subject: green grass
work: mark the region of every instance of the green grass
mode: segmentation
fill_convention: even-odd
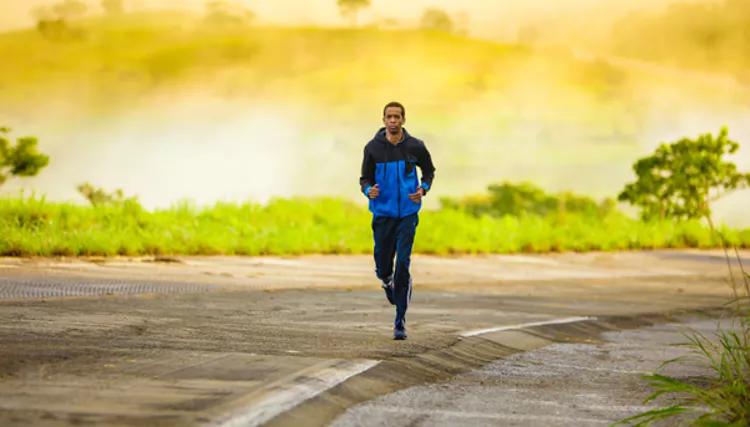
[[[355,203],[330,198],[275,200],[265,205],[222,203],[199,209],[183,203],[164,210],[146,211],[135,203],[95,207],[66,203],[51,203],[36,197],[0,199],[0,255],[13,256],[219,255],[369,254],[372,250],[370,213],[366,210],[366,201]],[[706,227],[699,223],[645,223],[616,214],[604,219],[569,216],[565,219],[528,217],[480,218],[455,210],[425,211],[421,215],[415,252],[426,254],[460,254],[649,249],[661,248],[716,247],[718,243]],[[741,246],[750,247],[750,231],[723,230],[730,240]]]
[[[688,341],[679,345],[691,348],[688,356],[665,361],[653,374],[643,376],[655,390],[642,404],[650,402],[663,395],[673,397],[667,405],[649,411],[645,411],[617,422],[613,426],[631,423],[632,427],[646,427],[655,422],[677,417],[686,418],[690,425],[700,427],[748,427],[750,423],[750,276],[743,267],[739,285],[733,276],[735,299],[728,304],[732,308],[729,325],[717,321],[717,329],[710,338],[690,327],[684,334]],[[658,373],[662,367],[689,360],[711,368],[712,375],[699,381],[677,379]]]

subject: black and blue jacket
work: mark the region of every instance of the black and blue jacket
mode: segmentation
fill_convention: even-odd
[[[412,136],[403,128],[403,139],[395,145],[388,141],[384,127],[379,130],[371,141],[365,146],[360,179],[361,190],[366,197],[370,188],[377,184],[380,191],[379,196],[369,201],[369,208],[373,215],[396,218],[402,218],[419,211],[422,204],[413,202],[408,195],[416,192],[420,186],[425,189],[425,194],[431,189],[435,170],[430,154],[423,141]],[[421,183],[416,171],[417,165],[422,173]]]

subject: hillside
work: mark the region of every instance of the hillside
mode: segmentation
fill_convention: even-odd
[[[557,133],[568,126],[586,127],[600,139],[626,138],[638,129],[633,123],[644,117],[632,108],[642,102],[633,89],[668,83],[666,79],[641,73],[636,76],[602,62],[581,62],[565,52],[536,52],[521,46],[504,45],[442,34],[417,31],[388,31],[369,29],[254,27],[215,29],[204,24],[202,16],[179,12],[138,13],[121,18],[93,18],[70,25],[82,35],[80,40],[49,41],[33,29],[0,35],[0,58],[12,58],[9,66],[0,68],[0,97],[4,102],[2,113],[39,110],[40,103],[53,104],[60,100],[75,99],[75,108],[85,108],[85,114],[102,115],[116,114],[141,107],[148,97],[197,91],[228,99],[259,99],[304,107],[324,105],[341,119],[352,120],[376,112],[385,99],[398,98],[422,113],[421,119],[440,126],[459,107],[503,110],[495,126],[501,126],[520,109],[528,110],[531,117],[556,128],[541,131]],[[566,110],[566,119],[562,122],[558,113]]]
[[[614,29],[611,38],[603,44],[614,53],[664,64],[716,73],[723,73],[735,76],[743,84],[750,86],[750,28],[747,24],[750,19],[750,3],[746,0],[718,0],[711,2],[684,2],[674,4],[661,13],[635,13],[620,19]]]
[[[364,105],[374,102],[379,105],[384,97],[397,94],[411,103],[434,104],[433,99],[469,99],[491,92],[509,93],[519,81],[518,73],[553,69],[558,82],[585,82],[584,92],[600,92],[607,89],[601,72],[613,72],[554,57],[536,58],[533,64],[526,49],[433,33],[414,31],[382,31],[373,29],[273,28],[212,29],[202,24],[201,17],[182,13],[135,14],[123,19],[94,19],[71,24],[83,33],[83,40],[60,42],[45,40],[34,30],[16,32],[0,36],[0,56],[13,58],[12,66],[1,69],[2,95],[5,99],[28,99],[37,95],[74,90],[77,97],[90,95],[89,99],[117,96],[122,103],[154,90],[194,84],[210,84],[212,89],[233,97],[256,97],[269,96],[330,103],[346,101]]]
[[[39,135],[41,147],[53,157],[50,167],[27,185],[54,198],[76,198],[75,185],[85,181],[139,195],[147,206],[164,205],[186,197],[203,203],[221,199],[263,199],[275,195],[326,194],[358,198],[356,182],[362,146],[378,126],[382,105],[395,98],[407,104],[407,128],[429,142],[439,163],[439,195],[482,191],[488,183],[503,180],[531,180],[548,190],[571,189],[597,197],[610,196],[631,178],[631,162],[664,139],[715,130],[735,119],[722,113],[740,114],[732,94],[706,86],[692,86],[672,77],[620,69],[603,62],[580,61],[565,52],[537,51],[521,46],[503,45],[443,34],[412,30],[258,27],[220,29],[204,26],[201,16],[175,12],[132,14],[119,19],[93,18],[73,24],[84,37],[66,42],[45,40],[35,29],[0,34],[0,58],[13,58],[0,71],[0,122],[23,133]],[[20,189],[20,183],[9,183],[2,190]],[[701,122],[685,120],[698,115]]]

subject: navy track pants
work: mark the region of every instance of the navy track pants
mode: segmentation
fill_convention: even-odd
[[[372,224],[374,243],[374,257],[376,268],[375,272],[379,279],[386,282],[392,277],[394,281],[394,300],[396,307],[395,330],[405,330],[405,316],[411,298],[412,284],[410,269],[411,255],[419,219],[418,212],[403,218],[374,217]],[[394,256],[395,258],[395,273],[394,270]]]

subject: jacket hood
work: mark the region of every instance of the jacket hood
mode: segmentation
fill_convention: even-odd
[[[379,141],[379,142],[390,143],[386,136],[386,129],[385,127],[381,127],[376,133],[374,137],[374,140]],[[408,132],[405,127],[402,127],[403,137],[402,141],[400,142],[404,142],[411,138],[410,134]]]

